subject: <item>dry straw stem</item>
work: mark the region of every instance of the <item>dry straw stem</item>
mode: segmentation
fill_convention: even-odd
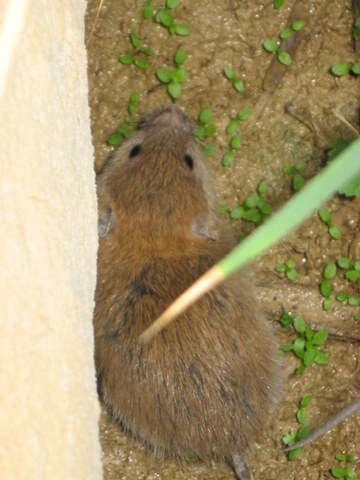
[[[140,336],[140,340],[145,343],[149,342],[153,337],[197,300],[242,266],[273,245],[299,225],[329,198],[342,186],[360,174],[360,139],[355,141],[321,172],[315,177],[275,215],[246,239],[219,263],[213,267],[201,277],[187,290],[171,304],[165,312]]]
[[[94,21],[88,38],[86,42],[86,45],[89,46],[94,32],[101,9],[103,4],[104,0],[100,0],[98,5]]]

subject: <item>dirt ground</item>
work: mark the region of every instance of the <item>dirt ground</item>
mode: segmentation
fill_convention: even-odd
[[[183,94],[177,103],[195,122],[204,107],[212,108],[217,131],[215,136],[216,154],[208,160],[216,180],[219,202],[234,207],[255,191],[260,181],[266,180],[268,187],[266,198],[275,211],[291,197],[290,178],[283,173],[283,166],[305,162],[304,176],[308,179],[315,175],[323,163],[325,150],[338,138],[354,138],[359,128],[359,79],[351,75],[337,79],[329,73],[329,67],[341,61],[354,62],[359,55],[353,51],[350,33],[353,21],[350,0],[303,0],[300,7],[305,24],[293,60],[276,89],[268,70],[273,57],[262,49],[262,40],[276,38],[287,25],[295,1],[285,0],[281,10],[274,10],[273,1],[223,0],[183,0],[172,13],[178,23],[185,23],[192,29],[189,37],[170,36],[166,29],[151,20],[144,20],[141,14],[145,1],[127,0],[104,0],[93,35],[90,39],[99,0],[89,0],[86,28],[88,44],[90,99],[93,139],[96,155],[96,168],[99,169],[113,148],[107,145],[107,138],[127,116],[127,106],[130,95],[135,90],[140,93],[138,119],[155,108],[171,103],[165,88],[154,76],[159,67],[173,67],[173,55],[180,46],[189,54],[185,64],[187,78],[183,85]],[[294,371],[300,362],[288,353],[284,358],[288,375],[283,400],[269,428],[255,446],[250,461],[255,480],[311,480],[332,478],[329,469],[336,464],[335,455],[341,452],[356,454],[355,471],[360,475],[360,412],[311,446],[305,447],[299,460],[290,462],[282,451],[281,436],[298,427],[296,415],[299,400],[308,392],[313,398],[307,410],[310,424],[315,427],[360,394],[360,326],[353,318],[358,309],[333,301],[333,310],[324,312],[318,286],[324,266],[342,256],[360,259],[360,199],[351,200],[335,197],[326,206],[332,213],[332,222],[342,229],[342,240],[331,240],[325,226],[314,214],[301,228],[268,252],[254,264],[254,280],[258,285],[258,297],[282,344],[295,336],[279,327],[279,319],[283,310],[301,314],[313,329],[329,329],[330,337],[324,348],[329,358],[329,365],[309,367],[299,378]],[[100,426],[105,480],[126,479],[219,479],[232,479],[235,475],[227,465],[184,461],[181,465],[171,459],[160,460],[125,433],[103,412]],[[247,106],[253,110],[250,119],[239,126],[243,143],[231,167],[224,168],[220,162],[230,140],[224,131],[230,118]],[[130,31],[137,32],[144,46],[151,47],[150,67],[146,71],[118,63],[119,56],[133,52],[128,38]],[[290,258],[294,258],[299,276],[297,283],[290,282],[274,270],[276,265]],[[245,85],[244,93],[237,93],[223,74],[224,67],[232,66]],[[338,274],[334,283],[334,291],[360,294],[359,280],[352,286]],[[253,228],[239,220],[232,223],[235,234],[247,233]],[[154,0],[154,7],[163,7],[164,1]]]

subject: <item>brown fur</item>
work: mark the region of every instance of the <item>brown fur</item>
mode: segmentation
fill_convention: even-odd
[[[211,180],[203,163],[201,151],[192,139],[192,125],[179,109],[171,107],[148,116],[136,136],[122,146],[108,162],[98,178],[99,222],[106,225],[100,240],[94,325],[95,329],[96,363],[100,389],[104,402],[127,429],[159,452],[180,456],[192,453],[205,460],[212,458],[231,459],[236,452],[246,453],[259,432],[265,425],[269,415],[280,395],[281,383],[276,354],[277,347],[269,327],[259,310],[244,272],[238,274],[205,296],[146,346],[139,344],[139,336],[163,311],[166,307],[201,275],[229,252],[235,243],[214,211],[215,199]],[[133,158],[129,158],[129,151],[140,143],[142,151]],[[194,167],[191,171],[183,159],[186,153],[194,159]]]

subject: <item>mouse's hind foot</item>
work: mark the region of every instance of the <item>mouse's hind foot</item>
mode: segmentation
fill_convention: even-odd
[[[233,467],[238,480],[253,480],[253,477],[250,470],[241,454],[236,454],[232,456]]]

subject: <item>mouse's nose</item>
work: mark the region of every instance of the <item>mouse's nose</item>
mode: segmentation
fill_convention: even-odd
[[[163,126],[171,128],[177,130],[181,129],[188,133],[192,133],[192,124],[190,120],[187,116],[181,109],[174,105],[173,105],[164,110],[160,115],[159,119]]]

